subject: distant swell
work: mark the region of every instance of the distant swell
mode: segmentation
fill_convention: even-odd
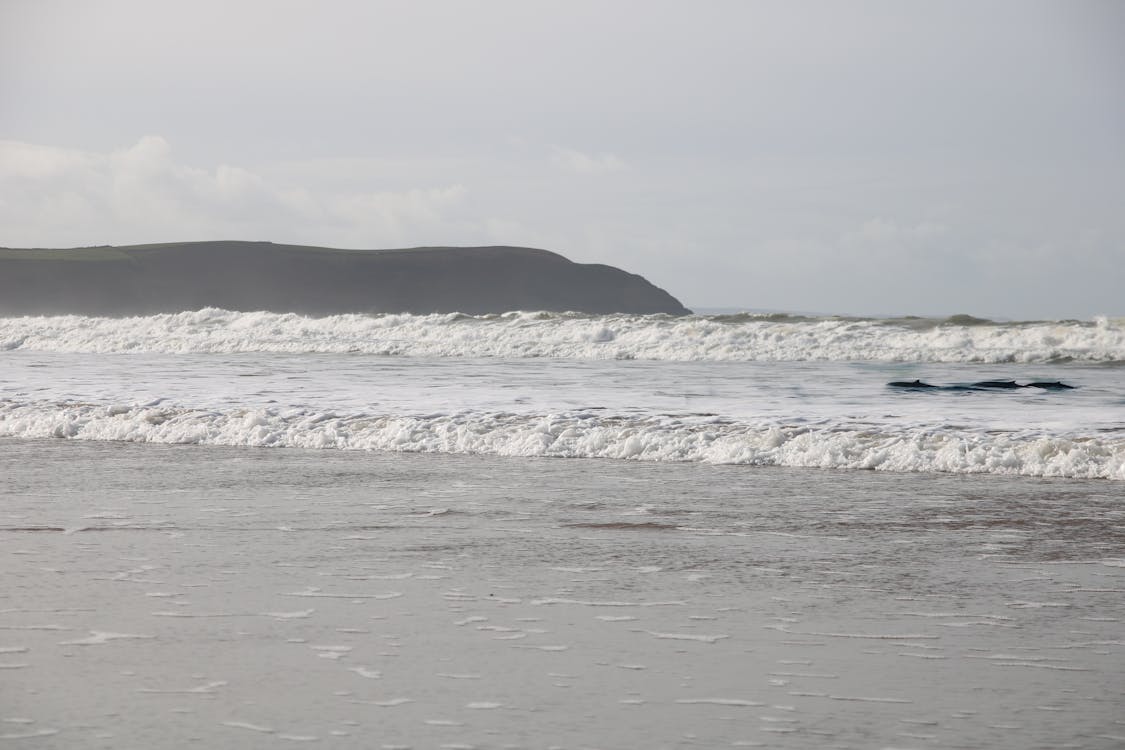
[[[343,415],[295,409],[221,410],[44,402],[0,401],[0,438],[52,438],[159,443],[447,453],[598,458],[923,472],[979,473],[1125,480],[1125,431],[1095,438],[908,428],[892,431],[840,424],[815,427],[729,421],[716,418],[656,416],[641,418],[577,412],[533,415],[470,412],[436,416]]]
[[[943,320],[912,318],[893,320],[742,315],[688,317],[525,313],[483,316],[450,315],[343,315],[318,318],[262,312],[240,313],[207,308],[200,311],[122,319],[73,316],[0,318],[0,350],[109,353],[228,353],[251,352],[306,353],[359,353],[402,356],[674,360],[687,361],[859,361],[976,363],[1125,362],[1125,320],[1100,318],[1092,322],[991,323],[962,317]]]

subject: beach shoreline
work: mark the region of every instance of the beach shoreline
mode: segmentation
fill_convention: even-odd
[[[1118,747],[1125,728],[1115,710],[1125,692],[1125,644],[1120,638],[1125,567],[1122,513],[1111,482],[577,460],[150,445],[52,440],[2,441],[4,577],[10,603],[0,615],[4,734],[35,747],[273,747],[292,740],[331,746],[611,747],[952,745],[1027,748],[1081,741],[1084,747]]]

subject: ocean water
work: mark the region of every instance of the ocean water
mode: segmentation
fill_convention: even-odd
[[[73,317],[0,319],[0,437],[71,439],[625,459],[711,463],[1125,479],[1125,321],[994,323],[969,318],[880,320],[778,316],[595,316],[515,313],[497,316],[342,316],[314,319],[291,315],[205,311],[120,320]],[[1073,390],[903,391],[886,383],[917,379],[944,386],[992,379],[1066,382]]]
[[[1121,321],[994,323],[963,318],[879,320],[739,315],[686,318],[520,314],[497,316],[344,316],[326,319],[206,310],[126,320],[67,317],[0,320],[0,742],[34,748],[482,748],[1118,748],[1125,739],[1125,329]],[[914,379],[951,387],[992,379],[1066,382],[1072,389],[909,390],[886,383]]]

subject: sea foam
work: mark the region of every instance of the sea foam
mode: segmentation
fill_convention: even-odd
[[[685,317],[512,312],[500,315],[344,315],[314,318],[291,314],[207,310],[121,319],[73,316],[0,318],[0,349],[58,352],[121,353],[359,353],[399,356],[674,360],[679,361],[840,361],[984,363],[1125,362],[1125,319],[1098,318],[1092,321],[1066,321],[995,323],[959,316],[948,319],[876,319],[747,314]]]
[[[1117,433],[1096,437],[1002,433],[945,428],[847,426],[840,423],[816,427],[728,420],[710,417],[626,416],[583,412],[528,414],[466,412],[424,416],[355,414],[342,416],[297,409],[263,409],[197,410],[171,407],[113,406],[58,402],[21,402],[0,400],[0,437],[102,440],[148,443],[291,447],[301,448],[593,458],[924,472],[979,473],[1125,480],[1125,435]]]

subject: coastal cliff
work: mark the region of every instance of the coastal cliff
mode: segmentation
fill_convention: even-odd
[[[319,315],[350,313],[496,313],[514,310],[576,311],[585,313],[686,314],[690,312],[671,295],[639,276],[608,265],[575,263],[550,251],[516,247],[435,247],[394,250],[349,250],[255,242],[220,241],[64,249],[0,249],[0,315],[74,314],[116,316],[139,315],[214,307],[240,311],[264,310]]]

